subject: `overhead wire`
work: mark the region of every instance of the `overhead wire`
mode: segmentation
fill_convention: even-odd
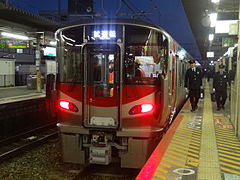
[[[134,13],[136,13],[129,5],[125,0],[122,0],[122,1],[127,7],[128,8]]]
[[[125,2],[127,1],[126,0],[122,0],[122,1],[127,7],[128,8],[135,14],[137,14],[135,10],[133,9],[136,9],[140,14],[141,12],[141,10],[137,7],[130,1]],[[145,19],[152,23],[154,23],[153,20],[146,16],[148,15],[144,14],[141,16],[145,17]],[[141,19],[142,19],[140,15],[139,17]]]

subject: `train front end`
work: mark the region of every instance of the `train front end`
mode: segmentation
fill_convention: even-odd
[[[67,162],[83,164],[88,163],[109,165],[115,158],[121,161],[121,167],[136,168],[141,168],[158,142],[161,136],[164,124],[164,119],[162,119],[163,105],[161,102],[163,91],[161,83],[163,83],[164,53],[167,50],[162,50],[158,44],[164,41],[164,35],[145,26],[120,23],[88,23],[90,24],[79,25],[68,27],[61,29],[56,32],[56,37],[58,41],[57,56],[58,61],[57,92],[57,115],[59,122],[58,124],[62,146],[63,160]]]

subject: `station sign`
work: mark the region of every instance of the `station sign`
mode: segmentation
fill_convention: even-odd
[[[28,48],[30,47],[30,43],[28,41],[10,40],[2,40],[4,41],[0,41],[0,49],[5,48],[15,48],[19,49]]]
[[[17,49],[22,48],[29,48],[30,46],[28,40],[27,42],[25,41],[13,40],[15,41],[7,41],[6,44],[7,42],[7,47],[10,48],[19,48]]]
[[[231,35],[237,35],[238,33],[238,23],[234,23],[229,25],[229,30],[228,34]]]
[[[0,42],[0,48],[6,48],[6,42]]]
[[[213,58],[214,56],[214,52],[207,52],[207,57],[209,58]]]
[[[238,21],[236,20],[220,20],[216,22],[215,33],[217,34],[221,33],[225,33],[231,35],[237,35],[238,31]]]

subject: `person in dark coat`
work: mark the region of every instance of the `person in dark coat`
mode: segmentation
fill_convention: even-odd
[[[202,86],[202,72],[200,68],[196,67],[195,61],[194,60],[190,60],[189,63],[191,67],[186,71],[185,78],[185,87],[187,92],[189,92],[190,101],[192,109],[191,111],[193,112],[194,111],[198,108],[198,103],[200,96],[200,94]]]
[[[225,70],[224,64],[219,66],[219,71],[215,73],[213,80],[213,91],[217,92],[216,93],[216,98],[217,108],[218,112],[221,108],[224,109],[224,107],[227,97],[227,86],[229,83],[229,78],[228,74]]]
[[[209,69],[207,73],[207,81],[209,82],[212,77],[213,79],[214,71],[213,69]]]

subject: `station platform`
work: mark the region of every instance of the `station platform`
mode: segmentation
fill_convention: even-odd
[[[35,90],[28,89],[27,86],[17,86],[15,87],[1,87],[0,90],[0,105],[3,104],[8,103],[21,101],[26,100],[35,99],[45,97],[45,93],[46,94],[44,89],[41,90],[41,92],[37,92],[37,90],[33,89]]]
[[[211,85],[207,82],[205,82],[205,94],[204,99],[201,99],[198,105],[200,107],[194,112],[190,112],[191,108],[189,100],[186,103],[163,138],[158,145],[138,175],[136,179],[141,180],[157,179],[166,180],[240,180],[240,141],[235,135],[234,129],[230,121],[229,108],[229,100],[227,100],[224,110],[216,111],[216,102],[211,101],[210,89]]]

